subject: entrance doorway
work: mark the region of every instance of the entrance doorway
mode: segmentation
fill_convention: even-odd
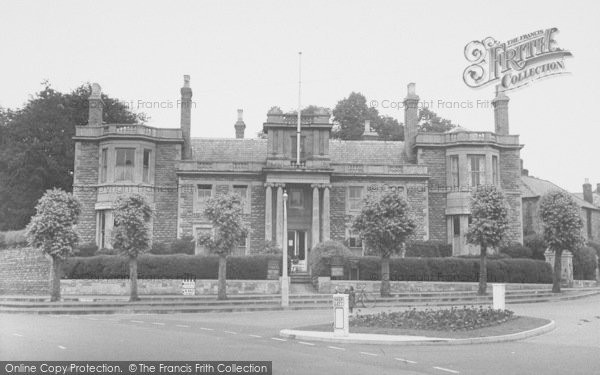
[[[294,273],[303,272],[307,272],[307,232],[303,230],[289,230],[288,233],[288,256],[291,263],[291,272]]]

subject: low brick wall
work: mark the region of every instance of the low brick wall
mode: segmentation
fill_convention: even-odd
[[[98,280],[86,279],[63,279],[61,282],[61,293],[64,295],[129,295],[129,279],[118,279],[112,280],[102,279]],[[238,294],[276,294],[280,293],[280,282],[277,280],[227,280],[227,293],[231,295]],[[156,280],[138,279],[138,295],[173,295],[182,294],[182,279],[160,279]],[[196,280],[195,285],[196,295],[216,295],[218,288],[218,280]]]
[[[4,249],[0,249],[0,294],[9,295],[13,294],[26,295],[40,295],[49,293],[50,259],[46,258],[40,250],[24,247],[25,248]]]
[[[478,283],[474,282],[429,282],[407,281],[390,281],[391,293],[409,293],[432,292],[447,292],[478,291]],[[336,287],[340,292],[351,286],[356,290],[358,286],[364,286],[367,292],[377,293],[380,291],[381,281],[343,280],[332,280],[328,277],[318,277],[317,288],[319,293],[333,293]],[[506,283],[506,290],[547,289],[551,290],[552,284],[526,284]],[[488,288],[491,288],[493,283],[488,283]]]

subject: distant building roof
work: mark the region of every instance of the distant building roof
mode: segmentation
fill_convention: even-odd
[[[599,208],[577,196],[576,194],[570,193],[551,182],[546,180],[541,179],[531,176],[521,176],[520,183],[520,187],[522,198],[535,198],[540,197],[550,191],[559,190],[571,194],[575,199],[579,206],[584,208],[599,209]]]
[[[598,206],[600,209],[600,194],[594,191],[593,190],[592,194],[594,205]],[[583,193],[570,193],[581,199],[583,199]]]
[[[267,155],[267,139],[235,139],[229,138],[225,139],[209,138],[192,138],[193,159],[198,161],[215,162],[255,162],[266,163]],[[404,154],[404,142],[398,141],[352,141],[330,140],[329,145],[331,163],[374,164],[391,165],[408,163]]]

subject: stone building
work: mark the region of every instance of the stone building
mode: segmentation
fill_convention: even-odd
[[[470,215],[470,188],[480,184],[493,184],[503,188],[510,206],[510,223],[509,240],[523,242],[519,156],[521,147],[518,136],[509,134],[508,119],[508,97],[499,93],[493,101],[495,130],[486,132],[459,131],[447,133],[422,133],[418,131],[418,98],[414,84],[409,84],[404,103],[405,142],[375,141],[367,133],[362,141],[345,141],[330,139],[331,121],[329,112],[325,110],[301,117],[300,154],[297,161],[297,115],[283,113],[277,106],[269,110],[263,128],[267,139],[249,139],[244,137],[245,125],[241,109],[234,126],[236,138],[226,139],[191,138],[191,106],[192,90],[185,75],[181,96],[181,128],[155,128],[142,125],[106,124],[102,122],[102,103],[99,86],[94,84],[90,100],[89,123],[76,129],[74,193],[83,203],[83,211],[78,229],[84,242],[95,242],[100,246],[108,246],[112,222],[111,205],[118,195],[136,192],[143,194],[153,203],[156,213],[153,223],[153,241],[166,242],[212,230],[202,213],[203,203],[210,197],[223,192],[234,192],[242,197],[244,217],[251,229],[248,238],[236,249],[240,255],[258,252],[266,240],[281,244],[283,237],[283,198],[287,192],[288,219],[287,228],[289,255],[298,259],[296,271],[306,271],[308,251],[317,243],[329,239],[345,242],[357,255],[365,253],[361,241],[350,229],[351,218],[360,211],[362,200],[367,194],[396,188],[406,196],[418,226],[413,239],[445,241],[452,244],[455,256],[476,251],[467,245],[465,237]],[[198,246],[197,254],[206,251]]]

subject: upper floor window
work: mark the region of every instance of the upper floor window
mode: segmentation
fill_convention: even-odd
[[[115,177],[115,181],[134,181],[134,171],[135,165],[134,161],[135,149],[133,148],[116,148],[116,160]]]
[[[353,248],[362,248],[363,244],[362,239],[359,234],[353,231],[351,230],[353,229],[348,229],[347,240],[348,238],[348,247]]]
[[[451,187],[456,188],[460,187],[459,172],[459,157],[456,155],[450,157],[450,163],[451,179],[450,184],[451,182]]]
[[[290,208],[303,208],[304,206],[304,195],[302,190],[300,189],[290,189],[289,198],[290,196]]]
[[[494,155],[492,157],[492,171],[493,185],[499,185],[499,174],[498,161],[498,157]]]
[[[150,182],[150,160],[151,150],[148,149],[144,149],[143,156],[143,166],[142,177],[142,181],[147,183]]]
[[[240,198],[243,213],[247,213],[248,211],[248,186],[246,185],[234,185],[233,188],[233,193],[239,196]]]
[[[480,185],[485,184],[485,155],[468,155],[468,161],[470,169],[470,186],[476,186]]]
[[[362,208],[363,192],[364,190],[362,186],[351,186],[349,187],[348,198],[348,206],[350,211],[358,211]]]
[[[101,152],[101,156],[100,181],[101,183],[105,183],[107,181],[108,163],[108,150],[107,148],[103,148]]]

